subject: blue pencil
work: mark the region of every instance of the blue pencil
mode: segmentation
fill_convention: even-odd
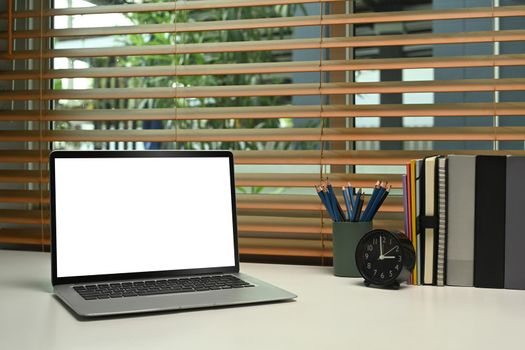
[[[391,186],[389,185],[384,192],[380,199],[380,200],[373,213],[371,214],[370,221],[373,220],[373,219],[381,206],[385,200],[388,195],[391,188]]]
[[[331,207],[327,201],[326,196],[321,187],[314,186],[321,200],[332,220],[335,220],[332,212]]]
[[[359,202],[356,209],[355,220],[353,220],[358,222],[361,221],[361,213],[364,202],[364,193],[360,192],[359,193]]]
[[[360,188],[357,192],[354,205],[354,209],[352,212],[352,216],[350,221],[355,222],[355,221],[359,221],[360,212],[360,208],[362,208],[363,197],[361,191],[361,189]]]
[[[329,200],[331,201],[333,210],[338,222],[343,221],[345,216],[343,211],[338,201],[337,200],[335,193],[331,184],[328,184],[327,187],[328,188]]]
[[[372,199],[370,199],[366,209],[363,217],[363,221],[371,221],[372,216],[373,218],[373,213],[376,212],[380,202],[386,190],[385,184],[381,183],[380,187],[376,194],[372,202]]]
[[[352,205],[351,193],[348,189],[348,188],[343,187],[342,190],[343,191],[343,195],[347,211],[347,221],[350,221],[351,219],[352,209]]]
[[[338,221],[338,216],[337,211],[332,200],[332,197],[329,190],[326,186],[323,186],[323,193],[326,199],[327,204],[327,208],[329,208],[333,221],[336,222]]]
[[[354,198],[355,192],[354,194],[354,189],[350,183],[351,182],[348,182],[347,191],[349,195],[350,201],[351,204],[354,209],[354,205],[355,201]]]
[[[366,219],[369,215],[369,213],[371,209],[371,205],[375,200],[377,196],[380,189],[381,182],[379,181],[377,181],[371,196],[370,197],[368,203],[362,216],[362,220],[364,221],[368,221]]]

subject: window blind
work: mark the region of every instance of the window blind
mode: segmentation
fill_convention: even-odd
[[[403,230],[401,177],[408,160],[434,154],[524,154],[525,128],[525,103],[520,97],[525,89],[525,49],[525,27],[499,27],[504,19],[523,21],[524,5],[440,8],[428,5],[379,10],[359,1],[254,0],[228,1],[222,0],[128,3],[123,1],[61,2],[35,2],[31,6],[8,0],[0,14],[0,84],[2,91],[0,95],[0,243],[45,249],[49,244],[49,208],[47,156],[51,149],[232,149],[235,155],[241,256],[245,258],[308,259],[321,263],[331,256],[331,224],[312,186],[327,178],[337,188],[350,182],[356,187],[371,188],[379,178],[390,183],[394,189],[374,222],[375,227]],[[489,22],[489,28],[454,31],[439,30],[441,22],[468,23]],[[467,47],[471,45],[491,45],[491,52],[466,50],[438,55],[439,47]],[[489,69],[489,74],[439,77],[439,72],[476,69]],[[370,72],[381,75],[398,72],[396,79],[364,79]],[[422,79],[404,79],[402,72],[426,72]],[[475,94],[475,98],[449,99],[440,97]],[[433,101],[414,100],[413,96],[434,95]],[[519,48],[506,53],[498,49],[505,44]],[[505,68],[518,69],[519,74],[505,75]],[[379,103],[367,103],[367,97],[380,96]],[[457,121],[461,123],[440,126],[438,121]],[[457,148],[458,142],[473,141],[466,147]],[[391,49],[397,50],[397,54],[376,54]],[[433,125],[417,124],[432,119]],[[405,125],[408,117],[415,125]]]

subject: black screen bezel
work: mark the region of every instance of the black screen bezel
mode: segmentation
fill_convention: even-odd
[[[234,273],[239,272],[239,257],[235,190],[234,167],[233,154],[229,151],[156,150],[152,151],[61,151],[52,151],[49,156],[50,196],[51,259],[52,279],[52,285],[65,284],[71,284],[91,282],[101,282],[115,280],[151,279],[160,278],[176,277],[199,274],[228,273]],[[234,266],[189,269],[113,274],[61,277],[57,277],[57,260],[56,221],[55,202],[56,204],[55,189],[55,160],[61,158],[124,158],[122,157],[133,158],[172,157],[178,158],[185,157],[217,157],[228,158],[230,170],[231,208],[232,215],[235,262]]]

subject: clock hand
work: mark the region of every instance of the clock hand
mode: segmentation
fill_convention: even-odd
[[[380,238],[380,258],[384,256],[383,251],[383,249],[382,236],[378,237]]]
[[[394,259],[397,257],[393,256],[383,256],[382,260],[383,259]]]
[[[386,258],[386,254],[387,255],[395,249],[399,247],[397,246],[395,246],[392,248],[383,255],[384,257],[385,258]]]
[[[378,258],[378,260],[383,260],[383,251],[382,242],[382,238],[383,237],[379,236],[379,242],[380,250],[380,254]]]

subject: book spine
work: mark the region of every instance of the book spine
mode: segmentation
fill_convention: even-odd
[[[505,271],[505,218],[506,196],[506,156],[501,156],[476,156],[475,213],[474,268],[474,286],[486,288],[503,288]]]
[[[525,198],[525,157],[511,156],[507,158],[507,163],[506,204],[505,239],[505,276],[504,287],[508,289],[525,289],[525,274],[523,269],[525,266],[525,255],[522,250],[525,245],[525,234],[523,233],[525,222],[524,218]]]
[[[436,278],[436,284],[439,286],[444,286],[445,282],[445,267],[446,223],[446,158],[440,158],[438,165],[438,210],[439,214],[438,227],[437,257]]]
[[[422,275],[423,268],[422,239],[423,235],[421,231],[422,229],[421,220],[423,206],[422,201],[424,197],[424,182],[423,159],[413,161],[411,165],[413,173],[413,199],[412,197],[413,205],[413,226],[415,241],[416,261],[415,274],[416,284],[422,284]]]
[[[424,255],[423,262],[424,269],[423,276],[423,284],[430,285],[436,285],[436,260],[437,224],[437,165],[436,167],[437,160],[436,156],[425,158],[424,168],[425,176],[424,210],[424,217],[422,221],[423,227],[424,248],[423,257]]]
[[[474,219],[475,187],[475,156],[467,155],[448,155],[447,207],[446,267],[446,284],[456,286],[473,286],[474,264]]]

